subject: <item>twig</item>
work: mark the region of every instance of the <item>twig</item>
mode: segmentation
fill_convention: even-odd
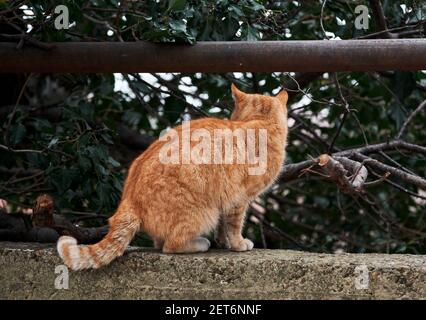
[[[409,173],[415,175],[415,173],[409,169],[404,167],[404,166],[392,158],[382,151],[380,151],[379,154],[380,155],[386,159],[394,165],[399,169],[400,169]]]
[[[385,174],[378,179],[376,180],[364,183],[364,187],[366,188],[375,186],[380,184],[385,180],[391,175],[390,172],[386,172]]]
[[[187,102],[186,99],[174,93],[173,90],[164,83],[160,83],[163,85],[167,87],[170,91],[166,91],[156,87],[148,82],[144,80],[137,74],[133,74],[132,76],[133,76],[140,81],[144,83],[152,89],[156,91],[157,92],[167,94],[173,96],[181,101],[190,108],[200,114],[207,117],[210,117],[210,114],[209,114],[203,110]],[[157,80],[159,79],[156,76]]]
[[[414,23],[410,25],[406,25],[398,27],[390,28],[389,29],[376,32],[361,36],[354,38],[355,39],[367,39],[374,38],[383,34],[390,32],[393,34],[396,34],[393,32],[403,30],[410,28],[422,27],[426,22],[426,20],[421,20],[419,21]],[[401,37],[398,33],[398,38],[402,38]],[[421,31],[421,30],[422,29],[418,30]]]
[[[337,73],[333,73],[334,83],[335,81],[335,86],[345,110],[343,112],[339,126],[330,144],[328,151],[329,154],[333,151],[335,143],[340,134],[348,115],[350,112],[349,105],[347,101],[343,95],[339,81],[337,75]]]
[[[41,150],[23,149],[14,149],[4,145],[0,144],[0,149],[1,149],[14,153],[43,153],[43,151]]]
[[[336,156],[349,156],[354,153],[358,153],[367,154],[376,153],[380,151],[392,150],[397,149],[404,149],[413,152],[423,153],[426,154],[426,147],[421,146],[414,144],[408,143],[404,141],[400,140],[396,140],[387,142],[350,149],[338,152],[332,156],[338,155]]]
[[[387,27],[386,19],[383,8],[380,2],[380,0],[369,0],[370,5],[372,8],[373,14],[375,18],[377,27],[379,30],[385,32],[383,33],[385,37],[386,38],[390,39],[392,38],[396,38],[398,37],[390,33]]]
[[[127,74],[122,74],[124,78],[125,78],[133,92],[141,104],[144,108],[152,117],[156,118],[165,125],[167,126],[171,126],[171,123],[166,119],[158,115],[158,114],[143,98],[140,94],[140,93],[137,89],[133,84],[133,83]]]
[[[418,113],[422,111],[422,110],[426,105],[426,100],[424,100],[407,118],[404,122],[401,128],[396,137],[396,139],[400,139],[409,124]]]
[[[293,243],[298,247],[302,249],[308,249],[308,247],[302,244],[296,239],[273,225],[263,217],[263,215],[256,210],[253,206],[250,206],[250,209],[257,218],[259,218],[263,224],[269,228],[269,229],[278,234],[288,241],[292,242]]]
[[[382,163],[375,159],[366,156],[356,152],[353,156],[356,160],[361,161],[365,161],[366,164],[384,172],[390,172],[394,176],[404,181],[412,184],[426,191],[426,180],[418,176],[410,174],[406,172],[388,165]]]
[[[404,192],[410,195],[411,196],[421,199],[426,200],[426,196],[423,196],[419,194],[409,190],[406,188],[386,178],[385,180],[384,178],[384,182],[394,187],[399,190]],[[382,176],[376,173],[372,170],[370,170],[373,175],[377,177],[381,178]]]
[[[320,26],[323,32],[326,39],[329,40],[329,38],[326,33],[326,31],[323,24],[324,10],[325,6],[327,2],[327,0],[323,0],[321,8],[320,19]]]

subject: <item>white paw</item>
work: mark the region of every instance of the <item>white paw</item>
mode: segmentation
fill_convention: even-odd
[[[202,237],[198,237],[197,239],[196,237],[197,249],[201,252],[207,252],[210,247],[210,241],[206,238]]]
[[[231,247],[231,250],[234,251],[249,251],[253,249],[254,245],[252,241],[248,239],[243,239],[240,241],[234,246]]]

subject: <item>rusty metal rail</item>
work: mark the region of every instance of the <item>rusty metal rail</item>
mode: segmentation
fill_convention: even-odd
[[[18,51],[15,43],[4,42],[0,43],[0,72],[80,73],[145,72],[244,72],[248,71],[259,72],[288,71],[373,71],[396,70],[426,70],[426,39],[382,39],[384,40],[291,41],[235,42],[200,42],[195,45],[173,44],[156,44],[144,42],[81,42],[53,43],[54,47],[48,51],[28,46]]]

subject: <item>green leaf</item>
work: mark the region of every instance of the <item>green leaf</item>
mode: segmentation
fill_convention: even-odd
[[[87,157],[80,155],[78,157],[78,164],[80,168],[84,171],[86,171],[91,168],[91,161]]]
[[[91,146],[87,148],[87,152],[88,152],[93,162],[104,162],[108,157],[108,153],[105,145],[99,145],[97,146]]]
[[[231,40],[234,38],[240,26],[238,20],[235,19],[229,16],[224,22],[224,40],[230,41]]]
[[[247,25],[247,31],[246,40],[249,41],[257,41],[258,39],[258,34],[257,30],[249,25]]]
[[[49,142],[48,147],[49,148],[50,148],[55,145],[56,145],[59,140],[57,137],[55,137]]]
[[[96,164],[95,167],[96,171],[102,176],[104,177],[108,176],[108,170],[103,166],[99,164]]]
[[[139,123],[142,117],[141,113],[131,110],[126,110],[123,115],[122,118],[123,122],[131,126],[137,126]]]
[[[256,11],[262,10],[266,8],[261,4],[256,1],[249,1],[250,5],[248,6],[251,10]]]
[[[14,146],[18,145],[23,139],[27,131],[24,125],[20,124],[17,124],[11,127],[10,142],[13,146]]]
[[[168,11],[179,11],[184,9],[186,5],[187,1],[185,0],[169,0],[169,4]]]
[[[112,177],[112,182],[114,187],[117,191],[121,193],[122,191],[123,185],[123,181],[117,177]]]
[[[109,163],[114,167],[120,167],[120,163],[111,157],[108,157],[108,163]]]
[[[230,5],[229,7],[229,11],[231,11],[238,15],[237,16],[241,17],[244,16],[244,12],[241,9],[241,8],[235,5]]]
[[[186,33],[186,25],[183,21],[179,20],[173,20],[169,22],[169,25],[174,31],[179,32]]]
[[[59,194],[62,194],[70,188],[74,180],[81,176],[80,175],[79,171],[75,168],[70,169],[66,168],[62,169],[59,169],[55,170],[55,172],[51,174],[50,179],[54,186],[56,186],[57,190]]]

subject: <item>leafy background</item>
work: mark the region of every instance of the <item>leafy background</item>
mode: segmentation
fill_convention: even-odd
[[[275,94],[283,84],[293,84],[294,73],[268,73],[184,74],[95,74],[85,75],[63,74],[0,74],[0,144],[14,150],[0,149],[0,197],[9,201],[14,212],[31,205],[40,193],[49,193],[54,197],[58,211],[82,225],[102,224],[107,217],[113,214],[119,200],[126,171],[132,160],[165,128],[178,124],[185,118],[196,118],[207,114],[213,117],[228,117],[232,109],[229,85],[234,81],[243,91]],[[12,1],[0,3],[0,34],[18,34],[22,32],[42,42],[61,41],[126,41],[181,42],[194,44],[198,41],[256,41],[277,40],[350,39],[362,37],[378,31],[372,16],[368,30],[354,29],[355,7],[359,4],[370,5],[367,1],[329,1],[324,5],[319,1],[191,1],[181,0],[159,1],[75,1],[67,1],[70,17],[70,29],[56,30],[53,23],[55,7],[64,1]],[[425,198],[412,196],[386,183],[368,189],[366,197],[355,197],[342,194],[336,186],[316,175],[307,174],[294,181],[279,184],[256,202],[257,213],[251,210],[245,232],[258,247],[299,249],[322,252],[392,252],[425,253],[426,219]],[[337,148],[348,149],[368,143],[384,142],[394,138],[405,119],[426,97],[426,71],[380,73],[354,72],[337,74],[344,95],[356,116],[348,117],[336,142]],[[292,92],[288,162],[299,162],[326,152],[341,120],[342,108],[337,104],[339,95],[331,73],[322,73],[313,77],[301,91]],[[389,28],[413,25],[411,34],[405,29],[394,31],[402,37],[425,37],[425,22],[426,5],[421,1],[382,1]],[[396,152],[387,156],[421,176],[426,176],[426,160],[424,155]],[[404,140],[426,146],[425,112],[420,112],[410,124]],[[135,241],[139,244],[150,245],[149,241],[142,233]],[[425,195],[422,191],[401,182],[402,186],[412,192]],[[0,36],[2,42],[11,40]],[[320,25],[322,15],[324,31]]]

